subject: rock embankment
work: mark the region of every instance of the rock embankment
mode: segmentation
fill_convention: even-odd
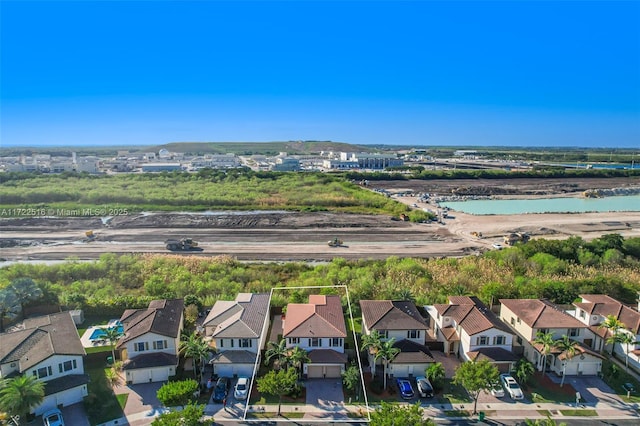
[[[584,191],[583,195],[588,198],[597,198],[613,196],[625,196],[636,195],[640,194],[640,187],[627,187],[623,188],[599,189],[589,189]]]

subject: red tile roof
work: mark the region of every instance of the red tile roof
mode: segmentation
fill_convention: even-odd
[[[624,324],[626,328],[636,334],[640,334],[640,313],[616,300],[607,295],[597,294],[580,295],[582,302],[574,303],[574,305],[584,310],[590,315],[594,314],[605,317],[611,314]]]
[[[452,318],[469,335],[473,335],[490,329],[495,328],[510,334],[512,332],[495,316],[477,297],[461,296],[449,296],[450,304],[439,304],[434,306],[438,313],[442,316],[446,316]]]
[[[346,337],[346,327],[340,297],[333,295],[325,296],[313,295],[309,297],[309,303],[305,304],[288,304],[284,322],[283,337]]]

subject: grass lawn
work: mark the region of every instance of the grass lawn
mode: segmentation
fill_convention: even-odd
[[[449,403],[453,404],[460,403],[468,403],[473,401],[469,396],[466,391],[462,386],[456,385],[452,383],[451,379],[445,379],[443,388],[442,393],[437,395],[438,403]]]
[[[625,402],[632,403],[640,403],[640,383],[632,376],[625,372],[623,368],[617,366],[608,360],[603,360],[602,371],[604,375],[603,379]],[[626,383],[632,383],[635,389],[635,392],[631,394],[629,398],[627,398],[627,391],[622,387]],[[612,369],[612,365],[616,366]]]
[[[127,400],[128,395],[122,395],[116,396],[108,384],[105,375],[105,369],[106,363],[102,361],[98,361],[87,358],[85,362],[85,371],[90,377],[90,382],[88,385],[89,396],[85,398],[84,404],[91,424],[94,425],[106,422],[124,416],[123,409]]]
[[[565,383],[562,387],[552,381],[546,377],[542,378],[540,374],[537,374],[536,377],[532,378],[526,387],[525,394],[529,396],[533,402],[537,403],[560,402],[575,402],[575,389],[570,385]]]
[[[597,412],[595,410],[591,409],[569,409],[565,410],[559,410],[562,415],[567,416],[578,416],[593,417],[597,416]]]

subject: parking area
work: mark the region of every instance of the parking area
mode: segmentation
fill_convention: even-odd
[[[336,378],[334,379],[309,379],[305,381],[306,393],[306,403],[319,408],[327,409],[344,406],[344,395],[342,386],[342,382],[340,378]]]

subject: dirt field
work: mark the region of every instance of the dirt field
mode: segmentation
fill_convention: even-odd
[[[198,214],[177,213],[141,214],[116,217],[104,225],[100,218],[25,218],[0,220],[0,257],[5,261],[83,259],[94,259],[105,253],[168,253],[163,242],[168,238],[190,237],[199,242],[199,251],[179,252],[186,255],[210,256],[228,254],[243,260],[274,261],[302,260],[307,261],[325,261],[337,257],[352,259],[382,259],[393,255],[401,257],[420,257],[463,256],[492,249],[492,244],[501,243],[504,235],[511,232],[528,232],[532,237],[565,238],[575,234],[590,239],[609,233],[618,233],[626,237],[640,237],[640,213],[545,214],[474,216],[457,212],[454,219],[445,219],[444,223],[416,224],[394,220],[387,216],[278,212],[244,212],[240,213]],[[527,196],[572,195],[576,196],[584,190],[640,186],[640,182],[633,182],[628,179],[568,180],[545,180],[527,179],[517,181],[411,181],[375,182],[369,186],[396,192],[404,191],[449,194],[462,187],[471,195]],[[345,242],[341,247],[329,248],[327,241],[337,236]],[[98,238],[90,242],[83,242],[85,230],[93,230]],[[396,198],[410,205],[417,202],[415,197]],[[482,238],[471,236],[472,231],[482,233]],[[419,202],[418,208],[435,207]]]

